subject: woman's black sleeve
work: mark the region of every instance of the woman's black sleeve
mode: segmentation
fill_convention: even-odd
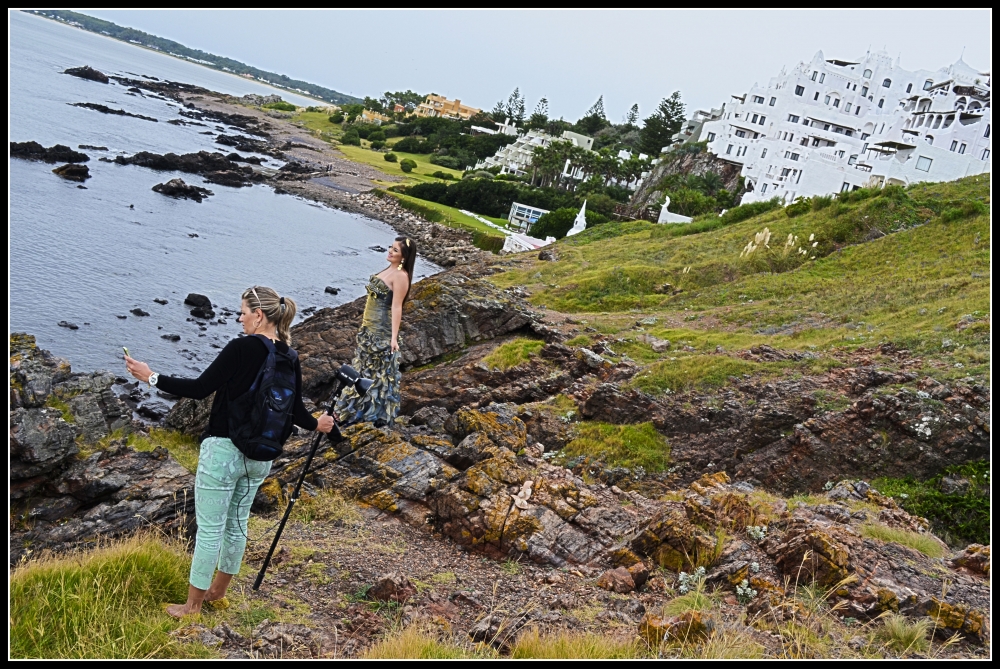
[[[240,355],[238,348],[240,339],[234,339],[226,345],[217,357],[197,379],[190,379],[160,375],[156,387],[160,390],[175,395],[198,400],[207,397],[228,382],[239,369]]]
[[[302,383],[301,368],[297,360],[295,365],[296,379],[296,390],[293,420],[293,424],[304,429],[311,431],[315,431],[318,426],[318,421],[305,407],[302,401],[301,390]]]

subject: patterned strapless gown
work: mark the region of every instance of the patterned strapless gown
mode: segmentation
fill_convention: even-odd
[[[335,411],[342,425],[364,422],[391,425],[399,412],[401,374],[399,370],[399,351],[391,352],[391,309],[393,293],[384,281],[376,275],[372,275],[367,286],[367,299],[361,327],[357,335],[357,348],[351,364],[361,375],[374,381],[368,393],[361,398],[352,386],[345,389],[336,404]]]

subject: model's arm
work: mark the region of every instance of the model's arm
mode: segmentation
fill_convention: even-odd
[[[398,334],[401,321],[403,303],[409,288],[409,282],[405,272],[399,272],[402,276],[394,281],[393,292],[393,301],[391,307],[392,332],[391,337],[391,351],[394,352],[398,350]]]
[[[224,348],[206,370],[196,379],[189,379],[160,375],[157,385],[158,389],[171,394],[198,400],[207,397],[232,378],[239,366],[239,354],[237,340],[233,340]],[[148,382],[152,371],[146,363],[127,357],[126,361],[129,372],[141,381]]]

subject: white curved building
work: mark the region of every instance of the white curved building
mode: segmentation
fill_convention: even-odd
[[[804,62],[770,80],[765,87],[755,84],[750,90],[727,103],[720,118],[703,123],[697,135],[687,136],[686,141],[707,141],[709,150],[720,158],[741,165],[748,189],[743,203],[779,197],[786,201],[863,187],[928,181],[939,182],[991,171],[991,74],[974,69],[961,60],[935,71],[905,71],[883,51],[868,54],[853,61],[826,59],[820,50],[810,62]]]

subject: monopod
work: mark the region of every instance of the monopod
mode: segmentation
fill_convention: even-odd
[[[313,439],[310,450],[303,468],[278,527],[274,538],[255,581],[252,590],[257,591],[261,585],[270,561],[277,546],[286,523],[299,496],[300,490],[315,455],[322,440],[323,434],[318,432]],[[364,397],[373,383],[372,379],[362,378],[358,372],[348,365],[342,365],[336,373],[335,385],[324,413],[331,415],[337,398],[346,386],[354,387],[359,396]],[[337,443],[343,439],[335,422],[333,429],[329,434],[329,438],[333,443]],[[353,451],[348,451],[334,460],[335,462]]]

